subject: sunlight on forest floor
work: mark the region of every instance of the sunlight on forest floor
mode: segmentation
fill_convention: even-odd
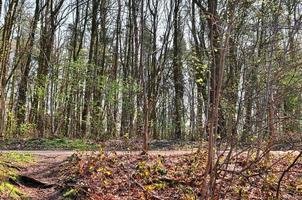
[[[26,199],[27,195],[20,190],[17,186],[13,184],[18,177],[18,171],[19,171],[24,168],[29,164],[35,162],[35,160],[31,154],[17,153],[13,152],[11,153],[0,153],[0,199]]]

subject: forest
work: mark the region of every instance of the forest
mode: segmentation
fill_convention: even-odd
[[[0,199],[155,199],[298,199],[302,199],[302,0],[297,0],[0,0]]]

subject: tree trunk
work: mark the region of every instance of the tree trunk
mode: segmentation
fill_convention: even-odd
[[[174,5],[174,14],[173,25],[174,29],[173,40],[173,72],[174,90],[175,94],[174,101],[174,124],[175,128],[174,130],[176,139],[181,139],[182,135],[182,122],[183,96],[184,90],[183,81],[182,66],[180,54],[180,44],[181,38],[180,31],[181,33],[180,26],[180,10],[181,0],[175,0]]]
[[[18,129],[20,129],[20,125],[25,122],[26,109],[26,105],[27,89],[29,75],[31,64],[32,52],[34,44],[36,28],[37,28],[37,24],[39,19],[40,4],[40,0],[36,0],[35,5],[35,10],[34,17],[32,21],[30,34],[28,40],[28,45],[25,47],[29,50],[26,52],[25,65],[25,66],[21,68],[21,78],[18,91],[19,97],[18,95],[17,104],[17,112],[16,110],[17,123]]]

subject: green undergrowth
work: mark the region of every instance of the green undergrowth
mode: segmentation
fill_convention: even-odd
[[[46,148],[47,147],[48,147],[52,149],[58,149],[75,150],[97,150],[97,145],[88,143],[83,140],[79,139],[74,139],[74,140],[63,138],[57,138],[55,139],[46,139],[42,140]]]
[[[28,153],[9,152],[7,153],[0,153],[0,160],[12,162],[12,163],[16,163],[21,164],[30,163],[34,162],[34,158],[33,158],[32,154]]]
[[[15,200],[20,199],[24,200],[29,199],[31,199],[27,197],[27,196],[16,187],[7,181],[2,181],[4,182],[0,183],[0,198],[14,199]]]
[[[27,165],[34,162],[34,159],[32,155],[28,153],[21,153],[12,152],[8,153],[0,153],[0,199],[28,199],[25,194],[20,191],[15,185],[14,185],[10,183],[18,178],[18,171]]]
[[[20,141],[14,140],[7,140],[1,143],[0,144],[0,149],[21,150],[78,150],[82,151],[89,150],[97,150],[99,149],[98,145],[89,142],[81,139],[56,138],[38,138],[40,139],[36,139],[18,140]]]
[[[67,188],[62,191],[62,195],[64,200],[68,200],[75,199],[78,195],[78,191],[76,189],[72,188]]]

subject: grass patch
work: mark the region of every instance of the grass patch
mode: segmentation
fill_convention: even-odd
[[[93,144],[86,143],[84,140],[78,139],[70,140],[72,139],[62,138],[57,138],[53,139],[44,139],[42,140],[44,147],[52,149],[57,149],[76,150],[97,150],[97,145]]]
[[[23,153],[12,152],[8,153],[0,153],[0,199],[28,199],[25,194],[24,194],[16,187],[9,182],[9,179],[16,180],[18,177],[18,168],[19,168],[29,163],[35,162],[34,161],[34,159],[32,155],[28,153]]]
[[[88,150],[97,150],[98,148],[96,144],[90,144],[83,140],[79,139],[75,139],[73,140],[65,138],[56,138],[52,139],[42,139],[39,141],[41,146],[42,146],[42,149],[54,149],[73,150],[83,150],[81,151]],[[29,145],[31,142],[33,146],[35,142],[35,140],[31,141],[29,141]]]
[[[28,197],[17,188],[13,185],[6,181],[2,181],[4,182],[0,183],[0,197],[2,197],[6,199],[29,199]]]
[[[0,181],[7,180],[5,179],[11,178],[15,178],[17,175],[17,169],[29,163],[33,163],[34,161],[34,159],[32,155],[28,153],[23,153],[12,152],[8,153],[0,153]]]
[[[23,164],[27,163],[31,163],[34,162],[34,158],[33,158],[32,154],[28,153],[20,153],[14,152],[10,152],[8,153],[0,153],[0,160],[9,162],[14,163]]]
[[[82,151],[89,150],[98,150],[99,148],[100,147],[96,144],[83,140],[79,139],[57,138],[38,138],[38,139],[16,140],[7,140],[0,143],[0,149],[15,150],[78,150]]]

